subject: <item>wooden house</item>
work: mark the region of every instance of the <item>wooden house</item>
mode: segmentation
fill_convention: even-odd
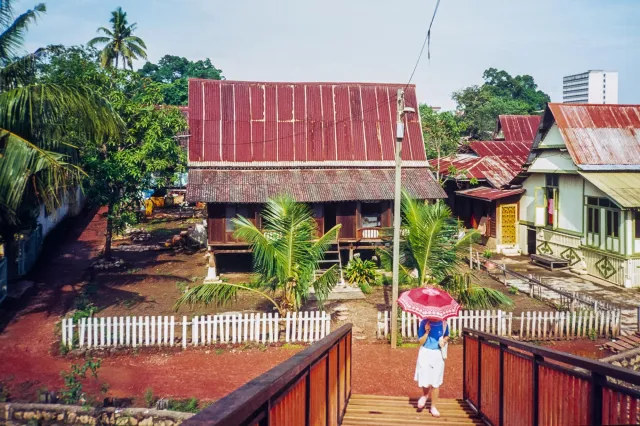
[[[339,249],[355,250],[375,247],[382,243],[380,229],[392,226],[392,202],[394,194],[394,150],[396,139],[396,106],[397,90],[406,86],[390,84],[338,83],[268,83],[193,79],[189,83],[189,123],[188,170],[187,201],[207,203],[208,244],[212,259],[218,253],[234,253],[248,250],[247,244],[233,238],[234,229],[231,219],[240,214],[260,225],[260,212],[266,200],[279,194],[288,194],[312,207],[320,233],[340,223]],[[432,200],[446,197],[443,191],[433,178],[427,162],[418,113],[405,114],[405,134],[402,151],[403,167],[403,187],[417,199]],[[414,85],[405,88],[405,105],[418,109]]]
[[[448,197],[447,201],[456,216],[469,228],[478,229],[482,236],[482,243],[488,248],[507,254],[518,254],[520,250],[517,231],[518,221],[518,201],[525,189],[511,186],[511,180],[520,173],[529,153],[540,122],[540,116],[526,116],[502,115],[498,118],[494,141],[472,141],[465,148],[464,152],[437,160],[430,160],[432,167],[439,168],[440,174],[444,179],[444,187]]]
[[[560,104],[550,103],[546,109],[523,174],[513,182],[521,184],[526,191],[520,202],[520,218],[519,233],[525,252],[549,255],[564,259],[575,269],[618,285],[627,287],[640,286],[640,137],[640,105]]]

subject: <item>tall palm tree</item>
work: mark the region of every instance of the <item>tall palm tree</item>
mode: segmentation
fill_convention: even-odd
[[[128,67],[133,70],[133,60],[141,59],[146,59],[146,45],[142,39],[133,34],[137,27],[136,23],[129,25],[127,18],[127,13],[123,11],[121,7],[119,7],[111,13],[111,29],[104,27],[98,28],[97,32],[105,35],[96,37],[88,42],[88,46],[93,47],[99,44],[104,44],[100,56],[103,67],[110,68],[115,64],[115,68],[118,69],[120,58],[124,69]]]
[[[82,178],[82,172],[75,164],[77,157],[77,147],[70,144],[70,136],[92,140],[121,136],[122,124],[107,102],[85,89],[63,85],[39,84],[35,78],[35,65],[43,54],[57,48],[53,47],[40,49],[31,54],[21,57],[24,36],[28,28],[47,9],[43,3],[15,17],[12,0],[1,0],[0,5],[0,227],[3,231],[19,222],[18,211],[28,194],[36,198],[37,202],[46,204],[50,208],[55,207],[64,191]]]
[[[316,277],[319,265],[331,243],[336,240],[340,227],[337,225],[317,239],[317,226],[311,211],[307,205],[297,202],[289,196],[279,196],[268,201],[262,213],[263,229],[258,229],[248,218],[240,217],[232,220],[236,227],[234,237],[248,242],[252,246],[254,269],[259,277],[251,283],[242,285],[229,283],[211,284],[201,284],[186,292],[176,303],[176,309],[185,304],[191,305],[202,304],[225,304],[234,298],[238,291],[248,291],[260,294],[271,302],[281,314],[291,311],[297,311],[308,296],[309,290],[313,287],[320,306],[327,298],[329,293],[339,280],[339,271],[336,264]]]
[[[496,290],[473,285],[467,276],[461,275],[461,267],[464,263],[463,256],[477,236],[475,231],[467,233],[462,237],[458,237],[459,227],[458,222],[452,215],[450,208],[442,201],[431,204],[413,199],[404,191],[402,197],[402,220],[405,231],[400,247],[400,272],[402,281],[419,286],[438,285],[449,291],[460,302],[468,308],[479,309],[503,305],[509,306],[513,303],[507,296]],[[381,258],[386,267],[391,266],[392,254],[388,251],[381,251]]]

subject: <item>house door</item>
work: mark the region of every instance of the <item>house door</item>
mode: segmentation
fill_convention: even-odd
[[[536,229],[534,228],[529,228],[531,227],[527,228],[527,250],[528,254],[536,254]]]
[[[517,234],[517,205],[513,204],[509,205],[500,205],[501,227],[501,244],[515,244],[517,241],[516,232]]]

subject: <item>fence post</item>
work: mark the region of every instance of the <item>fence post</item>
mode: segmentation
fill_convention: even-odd
[[[186,349],[187,343],[187,316],[183,316],[182,325],[182,345],[183,349]]]
[[[535,426],[538,426],[539,422],[539,415],[538,411],[539,401],[539,372],[538,363],[543,361],[543,357],[538,355],[534,355],[533,360],[533,373],[532,377],[533,387],[532,410],[533,416],[533,420],[532,424]]]
[[[473,271],[473,249],[471,244],[469,247],[469,266]]]
[[[498,422],[499,426],[503,426],[504,422],[504,401],[505,397],[504,392],[504,350],[506,346],[504,343],[500,343],[499,348],[499,367],[500,371],[499,380],[499,418]]]

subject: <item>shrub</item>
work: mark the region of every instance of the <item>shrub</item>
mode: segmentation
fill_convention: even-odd
[[[145,404],[147,408],[153,408],[153,406],[156,400],[154,393],[152,388],[147,388],[145,391],[144,396]]]
[[[187,400],[170,400],[168,405],[168,409],[174,411],[182,412],[197,413],[199,410],[198,406],[199,402],[197,398],[191,398]]]
[[[493,252],[490,250],[488,249],[483,252],[483,256],[485,259],[489,259],[493,256]]]
[[[101,364],[101,360],[95,360],[88,358],[83,365],[79,365],[75,364],[71,365],[71,371],[68,372],[63,370],[61,373],[65,386],[60,392],[60,396],[62,401],[67,404],[75,404],[80,403],[81,399],[86,400],[85,396],[83,392],[84,382],[87,378],[87,371],[91,371],[91,375],[96,381],[98,378],[98,371]]]
[[[372,285],[375,285],[378,274],[377,272],[375,263],[369,260],[363,260],[359,257],[355,257],[351,260],[350,260],[344,271],[345,277],[349,283],[355,284],[361,287],[366,286],[367,288]]]

